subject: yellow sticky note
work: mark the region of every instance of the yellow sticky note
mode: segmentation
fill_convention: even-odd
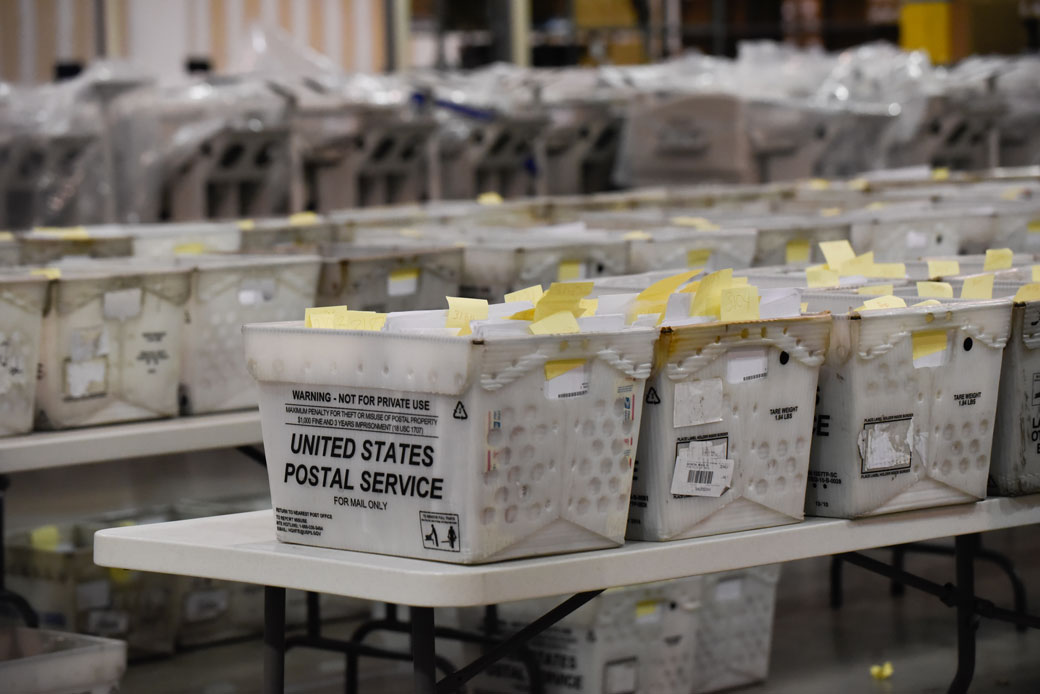
[[[720,295],[720,317],[723,322],[751,321],[759,319],[759,299],[757,287],[750,285],[723,288]]]
[[[819,215],[823,217],[831,217],[840,215],[842,212],[842,208],[838,207],[829,207],[820,209]]]
[[[928,260],[927,263],[929,280],[944,277],[954,276],[960,274],[959,262],[956,260]]]
[[[594,316],[598,308],[598,299],[586,299],[584,298],[579,300],[579,306],[583,311],[580,317]]]
[[[523,289],[505,294],[504,301],[507,302],[530,301],[533,305],[537,303],[544,293],[541,285],[534,285]]]
[[[256,225],[254,220],[250,219],[242,219],[237,222],[238,229],[245,231],[250,231],[255,229]]]
[[[45,525],[34,529],[30,533],[30,543],[34,549],[46,551],[54,551],[58,546],[60,539],[60,532],[57,526],[53,525]]]
[[[655,615],[660,607],[659,601],[655,600],[643,600],[636,603],[636,619],[642,619]]]
[[[805,263],[809,262],[810,254],[810,244],[808,240],[802,239],[796,239],[787,242],[785,249],[785,259],[786,263]]]
[[[721,289],[731,286],[733,270],[728,268],[711,273],[703,278],[691,302],[690,316],[697,316],[720,317]]]
[[[1028,231],[1032,233],[1040,233],[1040,219],[1033,219],[1028,222],[1027,227]]]
[[[1031,280],[1034,282],[1040,282],[1040,265],[1033,265],[1031,269]]]
[[[546,362],[544,366],[545,379],[548,381],[556,378],[577,368],[583,367],[586,363],[586,359],[569,359],[567,360],[558,360]]]
[[[825,190],[830,188],[830,183],[828,180],[820,178],[814,178],[809,181],[808,186],[809,190]]]
[[[703,217],[685,216],[677,216],[670,219],[672,225],[690,227],[702,231],[711,231],[720,229],[718,225]]]
[[[986,275],[979,275],[967,277],[964,279],[961,291],[961,298],[968,299],[991,299],[992,295],[994,276],[990,274]]]
[[[950,175],[950,171],[948,167],[937,167],[932,170],[931,175],[932,179],[938,181],[944,181],[949,179]]]
[[[865,276],[872,278],[886,278],[901,279],[906,276],[906,269],[904,263],[875,263],[865,269]]]
[[[678,293],[688,293],[695,294],[701,284],[699,280],[690,283],[678,290]]]
[[[1014,297],[1014,302],[1027,302],[1040,300],[1040,283],[1029,283],[1019,288]]]
[[[883,285],[866,286],[858,288],[857,293],[861,295],[880,296],[889,295],[893,294],[894,289],[892,284],[881,284]]]
[[[850,276],[855,275],[870,276],[875,266],[873,251],[869,251],[843,263],[840,267],[829,266],[833,269],[837,269],[839,276]]]
[[[992,271],[1008,269],[1012,268],[1013,258],[1013,253],[1011,249],[1005,248],[1001,249],[988,249],[985,256],[984,271]]]
[[[0,231],[0,241],[13,241],[15,237],[13,233],[8,231]]]
[[[913,359],[916,360],[934,353],[942,351],[946,349],[948,340],[946,331],[942,330],[926,330],[912,333],[912,343]]]
[[[493,191],[489,191],[480,194],[477,198],[477,203],[484,205],[497,205],[503,203],[503,197],[497,192]]]
[[[887,203],[880,201],[874,201],[867,205],[866,209],[871,210],[878,210],[883,209],[887,207]]]
[[[392,282],[417,280],[420,274],[420,268],[416,267],[403,267],[392,270],[389,274],[389,280]]]
[[[854,259],[856,255],[848,240],[830,241],[820,242],[819,247],[824,255],[829,268],[836,271],[840,269],[843,264]]]
[[[949,283],[929,281],[919,281],[916,283],[918,296],[922,298],[953,298],[953,287]]]
[[[906,308],[906,302],[897,296],[888,295],[866,300],[863,305],[857,308],[856,311],[889,309],[898,308]]]
[[[807,286],[811,288],[838,287],[840,282],[838,272],[820,267],[811,267],[806,270]]]
[[[37,227],[34,232],[44,235],[65,240],[86,240],[91,238],[87,230],[81,226],[64,228],[54,227]]]
[[[582,279],[583,275],[583,262],[575,260],[566,260],[559,263],[557,277],[557,281],[565,281]]]
[[[592,282],[573,282],[571,283],[553,283],[550,287],[536,303],[535,308],[535,320],[540,320],[560,311],[567,310],[579,316],[584,310],[580,307],[580,300],[589,294],[594,286]]]
[[[687,251],[687,267],[692,268],[699,268],[705,266],[709,261],[711,254],[711,249],[692,249]]]
[[[288,219],[290,226],[305,226],[317,223],[321,217],[312,211],[305,211],[296,213],[290,215]]]
[[[869,181],[864,178],[855,178],[848,181],[848,188],[852,190],[861,191],[866,191],[869,187]]]
[[[381,331],[384,326],[388,314],[366,311],[349,311],[349,310],[335,316],[336,325],[334,327],[341,329],[367,331]]]
[[[560,311],[540,320],[533,322],[529,327],[531,333],[535,335],[568,334],[579,333],[580,329],[576,319],[571,311],[565,310]]]
[[[470,321],[477,320],[486,320],[489,312],[487,300],[458,297],[446,297],[449,306],[446,317],[446,328],[460,328],[459,336],[472,335]]]
[[[911,305],[912,307],[942,306],[941,302],[935,299],[928,299]]]
[[[208,249],[203,243],[195,242],[191,243],[187,243],[179,244],[174,247],[174,254],[181,255],[197,255],[206,253]]]
[[[800,305],[800,313],[804,313],[808,312],[808,302],[801,302]]]
[[[653,238],[650,234],[644,231],[637,230],[626,232],[623,236],[623,240],[649,240]]]
[[[337,320],[337,316],[346,313],[348,309],[346,305],[341,306],[321,307],[314,307],[305,309],[305,327],[309,328],[332,329],[336,328]]]
[[[681,286],[702,272],[701,270],[693,270],[676,274],[655,282],[638,294],[636,298],[637,304],[666,304],[669,295],[673,293]],[[652,310],[641,311],[639,313],[660,312]]]
[[[870,668],[870,673],[873,678],[877,680],[887,680],[893,675],[893,667],[891,663],[887,661],[880,665],[872,665]]]
[[[529,309],[515,313],[508,317],[509,320],[520,320],[533,321],[534,319],[535,310],[533,309]]]
[[[34,268],[30,270],[30,274],[33,275],[43,276],[50,280],[60,279],[61,275],[61,270],[57,268]]]

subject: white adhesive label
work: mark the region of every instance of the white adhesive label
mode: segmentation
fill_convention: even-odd
[[[719,497],[730,486],[735,462],[727,458],[728,446],[728,437],[702,441],[692,441],[684,448],[680,448],[676,458],[671,487],[671,494],[682,496],[694,496]]]
[[[545,381],[543,392],[546,399],[563,399],[583,396],[589,392],[591,375],[591,364],[587,362],[553,378]]]
[[[637,691],[637,659],[633,658],[625,660],[612,662],[605,664],[603,690],[604,694],[632,694]]]
[[[716,584],[714,595],[716,602],[726,602],[736,600],[741,598],[743,594],[743,585],[744,579],[740,576],[731,577],[719,580]]]
[[[894,419],[881,418],[877,421],[867,420],[858,438],[858,445],[862,463],[862,472],[866,473],[905,468],[910,468],[913,436],[912,417],[901,417]]]
[[[74,361],[85,361],[94,357],[108,355],[108,343],[107,332],[103,326],[96,326],[76,330],[70,335],[68,349],[68,358]]]
[[[410,268],[392,271],[389,275],[387,289],[388,295],[392,297],[413,295],[418,291],[420,272],[420,268]]]
[[[103,297],[103,316],[109,320],[125,320],[136,317],[141,312],[142,296],[142,290],[138,288],[129,288],[118,290],[105,293]]]
[[[86,632],[101,636],[123,636],[129,631],[129,616],[125,611],[107,610],[93,610],[88,613]]]
[[[186,622],[198,622],[213,619],[227,612],[229,605],[229,592],[225,589],[212,589],[214,590],[195,591],[190,593],[185,597],[183,605],[183,616]]]
[[[702,380],[681,382],[675,385],[675,399],[673,413],[673,426],[677,428],[715,422],[722,421],[723,399],[723,385],[721,379],[716,378]]]
[[[72,398],[79,398],[103,394],[106,390],[107,358],[101,357],[80,362],[70,361],[66,362],[65,375],[65,394]]]
[[[764,347],[755,347],[751,348],[740,348],[729,351],[726,356],[726,378],[728,383],[739,383],[748,382],[765,378],[768,370],[768,350]]]
[[[102,579],[92,581],[82,582],[76,585],[76,600],[77,610],[89,610],[107,607],[110,603],[110,586],[108,580]]]
[[[925,249],[929,244],[929,238],[926,233],[910,230],[906,236],[906,249]]]

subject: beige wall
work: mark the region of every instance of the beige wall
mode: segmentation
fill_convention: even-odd
[[[109,54],[125,56],[146,69],[170,77],[180,72],[188,56],[209,56],[218,70],[226,68],[245,39],[247,28],[255,22],[279,26],[301,42],[326,55],[347,70],[381,71],[385,66],[385,0],[105,0]],[[59,60],[89,61],[95,54],[94,0],[0,0],[0,78],[6,81],[47,81],[52,78],[54,63]]]

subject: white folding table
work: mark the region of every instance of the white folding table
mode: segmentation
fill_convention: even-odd
[[[104,530],[95,535],[95,563],[104,566],[244,582],[265,585],[265,693],[284,691],[284,589],[292,588],[412,606],[411,626],[415,692],[425,693],[449,691],[509,650],[549,626],[607,588],[683,577],[951,536],[975,536],[983,532],[1040,522],[1040,494],[1016,498],[995,498],[975,503],[921,510],[857,520],[811,518],[799,524],[671,542],[630,542],[619,548],[470,566],[280,543],[275,538],[272,511],[266,511]],[[433,608],[483,605],[564,594],[575,596],[482,658],[441,682],[436,681]],[[971,583],[957,604],[959,623],[977,614]]]

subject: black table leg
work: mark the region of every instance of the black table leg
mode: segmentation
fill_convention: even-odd
[[[974,533],[955,537],[956,562],[958,661],[956,674],[948,690],[949,694],[966,694],[973,677],[976,661],[976,631],[978,624],[978,618],[975,611],[974,560],[980,545],[980,536]]]
[[[264,694],[284,694],[285,642],[285,616],[286,592],[284,588],[279,587],[265,586],[264,641],[263,675],[264,679],[263,690]]]
[[[415,694],[435,694],[437,687],[435,660],[434,612],[431,607],[411,607],[410,613],[411,631],[411,645],[413,657],[414,687]]]

